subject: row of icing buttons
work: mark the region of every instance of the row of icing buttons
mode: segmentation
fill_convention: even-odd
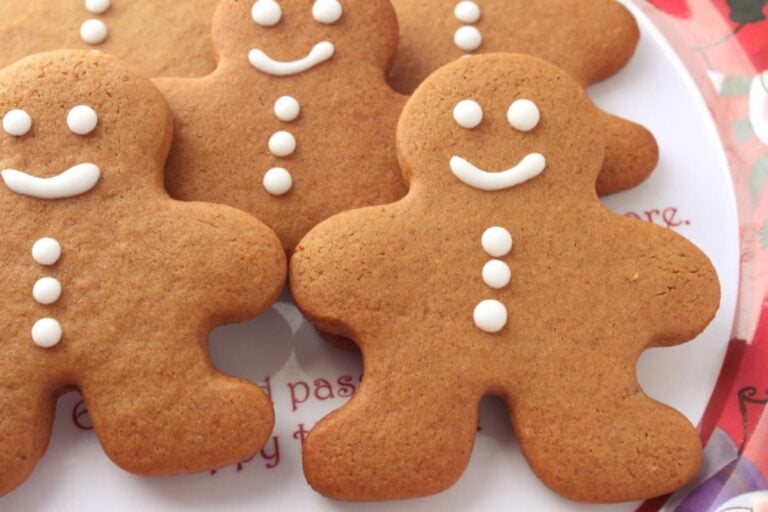
[[[62,327],[57,320],[50,318],[43,318],[35,322],[32,328],[32,338],[34,343],[43,348],[50,348],[56,346],[61,340],[63,333]],[[32,256],[35,262],[42,266],[51,266],[58,262],[62,251],[61,245],[53,238],[43,238],[34,243],[32,250]],[[38,280],[33,287],[33,298],[41,305],[52,305],[58,301],[62,292],[62,285],[56,278],[45,277]]]
[[[471,0],[463,0],[456,5],[454,12],[455,17],[461,22],[466,24],[457,30],[454,36],[454,43],[460,49],[466,52],[472,52],[477,50],[481,47],[483,40],[482,35],[478,28],[471,25],[478,22],[481,16],[481,10],[478,4]]]
[[[281,167],[274,167],[266,172],[263,181],[263,186],[268,193],[275,196],[281,196],[289,192],[293,186],[292,176],[289,171]],[[271,136],[268,143],[269,150],[272,155],[281,158],[290,156],[295,152],[297,144],[294,135],[287,131],[278,131]],[[301,110],[300,102],[291,96],[282,96],[274,103],[274,113],[278,120],[287,123],[295,121],[299,117]]]
[[[507,286],[511,279],[511,270],[506,263],[498,259],[507,255],[512,251],[513,240],[509,231],[501,227],[491,227],[483,233],[481,243],[485,252],[494,258],[485,264],[482,271],[482,277],[485,284],[493,289],[501,289]],[[484,300],[477,305],[474,311],[473,316],[476,326],[485,332],[492,333],[497,333],[506,325],[508,318],[508,313],[504,304],[497,300]]]
[[[506,263],[496,258],[504,257],[511,252],[513,243],[512,236],[506,229],[499,227],[491,227],[484,232],[481,241],[483,249],[493,258],[484,265],[482,275],[485,284],[494,289],[501,289],[507,286],[511,279],[511,270]],[[497,300],[484,300],[476,306],[473,315],[476,326],[485,332],[492,333],[499,332],[507,323],[508,313],[504,304]],[[44,318],[37,321],[32,328],[32,338],[34,343],[43,348],[51,348],[60,342],[64,331],[57,320],[50,318]],[[33,245],[32,252],[33,259],[40,265],[49,266],[57,263],[61,255],[61,244],[52,238],[42,238]],[[58,301],[62,292],[62,285],[56,278],[46,277],[38,280],[33,287],[33,298],[42,305],[51,305]]]
[[[81,25],[80,32],[81,39],[87,44],[96,45],[103,43],[107,39],[109,32],[105,23],[98,19],[93,18],[87,20]],[[111,8],[111,0],[84,0],[86,10],[91,13],[96,14],[103,14]]]

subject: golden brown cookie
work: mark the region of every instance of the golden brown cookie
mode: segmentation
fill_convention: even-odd
[[[217,372],[207,354],[207,335],[216,324],[244,320],[266,309],[283,288],[287,262],[278,239],[266,226],[242,212],[223,206],[173,201],[163,190],[163,167],[172,136],[171,115],[158,89],[147,79],[137,77],[119,60],[86,51],[62,51],[33,56],[0,71],[0,113],[4,116],[0,144],[0,209],[3,221],[3,242],[0,246],[3,331],[0,338],[0,495],[9,492],[26,478],[45,451],[51,431],[55,399],[73,386],[82,392],[101,443],[114,463],[137,474],[160,475],[206,470],[242,460],[259,450],[272,431],[273,415],[270,401],[258,386]]]
[[[255,1],[222,0],[215,14],[212,33],[221,59],[215,73],[200,79],[165,79],[156,81],[168,99],[175,117],[176,133],[167,168],[166,184],[172,196],[187,200],[202,200],[226,204],[252,213],[275,230],[289,252],[301,237],[321,220],[348,209],[394,201],[406,192],[397,163],[394,138],[397,120],[406,98],[393,92],[384,80],[397,46],[397,21],[389,0],[261,0]]]
[[[429,74],[443,65],[462,56],[480,53],[507,52],[530,54],[554,63],[569,73],[584,86],[607,78],[622,69],[633,55],[639,39],[639,30],[630,12],[614,0],[419,0],[393,0],[400,24],[400,48],[389,79],[396,90],[410,94]],[[605,114],[608,130],[606,159],[596,187],[601,196],[633,187],[648,177],[658,164],[658,148],[652,135],[642,126]]]
[[[122,58],[147,76],[203,76],[215,68],[214,50],[210,40],[210,22],[217,0],[3,0],[0,4],[0,39],[2,46],[0,53],[0,68],[26,56],[41,52],[62,49],[94,49]]]
[[[599,202],[593,187],[605,154],[602,118],[577,82],[553,65],[527,55],[493,54],[456,61],[433,74],[408,101],[398,126],[398,155],[411,187],[407,197],[393,204],[347,212],[321,223],[297,246],[290,267],[291,289],[300,308],[322,330],[355,339],[362,351],[366,378],[352,401],[315,425],[304,446],[304,469],[311,486],[328,497],[355,500],[411,498],[443,491],[457,480],[467,465],[476,433],[479,401],[484,394],[504,397],[522,449],[533,470],[552,489],[569,498],[591,502],[634,500],[668,493],[684,485],[697,471],[702,448],[695,429],[681,414],[646,397],[637,381],[635,365],[643,349],[675,345],[694,338],[712,319],[719,303],[719,283],[711,263],[702,252],[674,232],[611,213]]]

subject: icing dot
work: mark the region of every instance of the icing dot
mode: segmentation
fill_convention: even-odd
[[[299,117],[301,108],[299,102],[294,98],[290,96],[283,96],[276,101],[274,107],[274,112],[276,116],[280,121],[289,122],[293,121]]]
[[[9,135],[18,137],[26,135],[31,130],[32,124],[32,120],[28,113],[19,109],[15,109],[6,113],[2,122],[4,131]]]
[[[102,14],[106,12],[111,6],[111,0],[85,0],[85,6],[86,10],[92,13],[97,14]]]
[[[60,282],[54,278],[47,277],[38,280],[33,287],[33,298],[39,303],[45,305],[51,305],[58,301],[62,292],[62,287]]]
[[[67,122],[68,126],[73,133],[80,135],[86,135],[92,132],[96,127],[98,123],[98,116],[95,110],[88,106],[83,105],[79,105],[70,110],[67,117]]]
[[[263,186],[268,193],[275,196],[281,196],[290,191],[293,185],[292,177],[289,171],[283,168],[271,168],[265,175],[263,181]]]
[[[61,340],[63,332],[59,322],[51,318],[43,318],[35,323],[32,329],[32,339],[35,344],[43,348],[51,348],[58,344]]]
[[[511,251],[513,243],[512,237],[508,230],[501,227],[491,227],[483,233],[481,241],[483,249],[490,255],[497,258],[505,256]]]
[[[257,24],[264,27],[272,27],[279,23],[282,17],[282,11],[278,3],[274,0],[257,0],[252,7],[251,13],[253,21]]]
[[[46,266],[54,265],[61,258],[62,248],[58,241],[52,238],[45,237],[35,242],[32,248],[32,256],[35,262],[41,265]]]
[[[486,333],[497,333],[506,325],[508,318],[508,313],[506,307],[500,302],[496,300],[484,300],[475,307],[473,314],[473,318],[476,326]]]
[[[473,1],[465,0],[458,3],[454,11],[455,17],[461,22],[469,24],[475,23],[480,19],[481,13],[480,7]]]
[[[540,111],[535,103],[526,99],[520,99],[512,103],[508,110],[507,117],[511,126],[517,130],[524,132],[529,132],[538,126],[540,119]]]
[[[474,129],[482,122],[484,114],[481,106],[476,102],[472,100],[462,100],[454,107],[453,116],[458,125],[466,129]]]
[[[292,155],[296,148],[296,141],[293,135],[286,131],[279,131],[272,135],[268,144],[270,152],[275,156],[280,157],[286,157]]]
[[[332,24],[337,22],[342,17],[343,11],[341,4],[338,0],[316,0],[312,9],[313,17],[317,22],[325,24]]]
[[[505,262],[493,259],[485,264],[482,271],[483,282],[488,286],[495,289],[501,289],[507,286],[511,279],[511,271],[509,266]]]
[[[100,20],[94,19],[90,19],[81,24],[80,33],[82,40],[86,43],[94,45],[103,43],[108,38],[108,29],[105,23]]]
[[[454,43],[458,48],[467,52],[471,52],[480,48],[482,44],[482,35],[476,27],[470,26],[464,26],[457,30],[454,36]]]

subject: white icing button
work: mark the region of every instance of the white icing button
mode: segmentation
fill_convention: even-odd
[[[497,333],[506,325],[508,318],[507,308],[500,302],[496,300],[485,300],[478,304],[474,310],[473,317],[476,326],[485,332],[490,333]]]
[[[95,14],[102,14],[106,12],[111,6],[111,0],[85,0],[85,7],[88,12]]]
[[[98,116],[95,110],[88,106],[84,105],[79,105],[70,110],[67,117],[67,125],[73,133],[80,135],[86,135],[92,132],[96,127],[98,123]]]
[[[528,132],[537,127],[540,121],[540,111],[535,103],[526,99],[522,99],[514,101],[508,110],[507,117],[509,122],[512,127],[519,131]]]
[[[54,265],[60,258],[62,251],[61,245],[55,239],[49,238],[43,238],[35,242],[32,249],[32,255],[35,262],[41,265],[47,266]]]
[[[511,251],[513,243],[512,237],[509,231],[501,227],[491,227],[484,232],[482,236],[481,243],[484,250],[490,255],[497,258],[505,256]]]
[[[33,298],[39,303],[45,305],[51,305],[58,301],[62,292],[62,286],[58,279],[47,277],[38,280],[33,287]]]
[[[90,44],[95,45],[103,43],[108,38],[108,29],[106,25],[103,21],[96,19],[88,19],[81,25],[80,32],[81,37],[84,42]]]
[[[299,117],[301,108],[299,102],[294,98],[290,96],[283,96],[276,101],[274,107],[274,113],[279,120],[285,122],[291,122]]]
[[[290,191],[293,185],[292,177],[289,171],[283,168],[276,167],[269,170],[265,175],[263,181],[263,186],[268,193],[275,196],[281,196]]]
[[[9,135],[18,137],[26,135],[30,130],[32,126],[32,120],[28,113],[19,109],[15,109],[6,113],[2,122],[4,131]]]
[[[282,19],[282,11],[278,3],[274,0],[258,0],[253,5],[251,12],[253,21],[257,24],[264,27],[271,27],[276,25]]]
[[[454,43],[458,48],[467,52],[471,52],[479,49],[482,45],[482,35],[476,27],[470,26],[464,26],[457,30],[454,36]]]
[[[454,11],[455,18],[464,23],[471,24],[475,23],[480,20],[481,12],[480,7],[473,1],[465,0],[458,3]]]
[[[296,141],[293,135],[286,131],[279,131],[272,135],[268,144],[269,150],[274,156],[281,157],[286,157],[292,155],[296,148]]]
[[[511,269],[505,262],[495,259],[486,263],[483,268],[482,273],[483,280],[486,285],[494,289],[501,289],[507,286],[511,279]]]
[[[63,332],[59,322],[50,318],[43,318],[35,323],[32,329],[32,339],[35,344],[43,348],[51,348],[58,344],[61,340]]]
[[[472,100],[462,100],[454,107],[453,116],[458,125],[466,129],[474,129],[482,122],[484,114],[481,106],[476,102]]]
[[[318,22],[324,24],[332,24],[338,21],[342,17],[343,11],[341,4],[338,0],[316,0],[312,8],[313,18]]]

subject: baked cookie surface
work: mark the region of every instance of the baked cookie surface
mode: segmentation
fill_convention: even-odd
[[[210,38],[210,26],[216,0],[3,0],[0,4],[0,39],[4,43],[0,56],[0,68],[25,57],[40,52],[64,49],[93,49],[121,58],[147,76],[203,76],[215,68],[215,54]]]
[[[258,217],[275,230],[289,253],[304,234],[321,220],[348,209],[393,201],[404,195],[405,187],[397,163],[394,140],[397,120],[406,98],[392,91],[384,79],[394,57],[397,41],[397,21],[388,0],[317,0],[249,1],[221,0],[214,18],[214,39],[221,58],[216,72],[202,79],[163,79],[157,81],[174,113],[176,133],[167,168],[166,184],[172,196],[187,200],[203,200],[235,206]],[[378,169],[375,175],[365,171],[370,168]]]
[[[161,95],[148,79],[139,78],[117,59],[85,51],[62,51],[32,56],[0,71],[0,111],[4,117],[0,141],[0,209],[3,221],[3,242],[0,247],[3,331],[0,340],[0,494],[6,494],[26,478],[47,448],[57,396],[74,387],[81,391],[103,448],[112,460],[125,469],[142,475],[162,475],[207,470],[243,460],[259,450],[274,425],[271,403],[260,387],[220,373],[212,366],[207,351],[207,335],[216,324],[245,320],[268,308],[283,288],[286,270],[285,255],[276,236],[267,227],[242,212],[223,206],[172,201],[163,189],[163,166],[172,135],[171,115]]]
[[[400,26],[400,41],[397,58],[390,74],[390,81],[396,90],[409,94],[431,73],[443,65],[463,56],[499,52],[528,54],[556,64],[585,86],[610,77],[624,67],[634,54],[641,34],[631,12],[614,0],[424,0],[393,0]],[[658,148],[652,134],[642,126],[605,113],[607,153],[596,189],[602,196],[637,186],[652,173],[658,162]]]
[[[468,462],[476,433],[480,398],[489,394],[504,397],[522,449],[534,472],[552,489],[569,498],[591,502],[612,502],[646,498],[672,492],[691,479],[700,465],[701,445],[695,429],[681,414],[646,397],[636,380],[636,362],[645,348],[680,344],[695,337],[712,320],[720,299],[718,279],[708,258],[688,241],[671,231],[611,213],[600,204],[593,187],[605,154],[600,116],[578,83],[561,70],[533,57],[500,54],[474,57],[451,63],[427,79],[406,105],[398,127],[398,154],[411,188],[405,198],[393,204],[347,212],[321,223],[300,243],[291,260],[290,281],[298,306],[321,330],[355,339],[363,354],[365,377],[355,398],[315,426],[304,445],[304,469],[311,486],[328,497],[355,500],[413,498],[445,490],[458,479]]]

